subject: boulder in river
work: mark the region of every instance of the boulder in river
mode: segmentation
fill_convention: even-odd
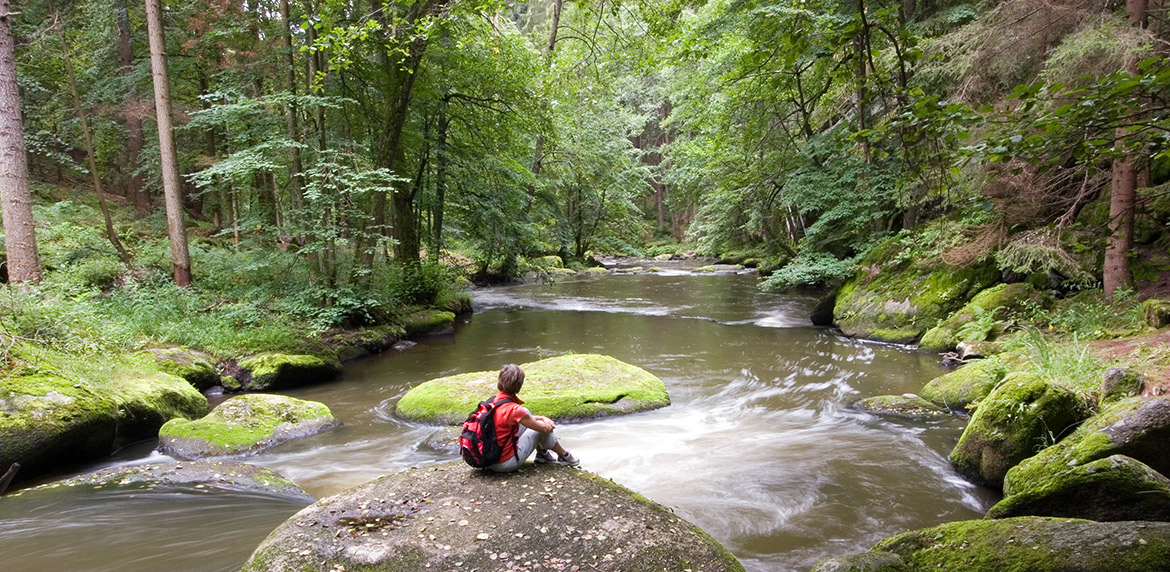
[[[987,518],[1000,518],[1016,516],[1047,516],[1086,519],[1100,521],[1170,521],[1170,480],[1139,461],[1123,455],[1116,455],[1036,476],[1024,486],[1016,486],[1016,493],[1006,497],[989,510]]]
[[[725,548],[700,529],[664,508],[609,480],[584,471],[553,465],[528,465],[516,473],[500,474],[478,471],[458,462],[419,468],[381,478],[320,501],[300,511],[270,534],[243,567],[242,572],[287,572],[307,570],[362,570],[366,572],[417,570],[588,570],[634,572],[700,570],[705,572],[742,571],[743,567]]]
[[[234,397],[222,403],[206,416],[197,420],[173,419],[159,430],[159,448],[164,453],[180,459],[195,459],[250,454],[298,438],[309,436],[335,427],[338,423],[325,404],[283,396],[264,394],[247,394]]]
[[[1008,369],[999,360],[981,360],[963,366],[930,381],[920,392],[921,397],[941,406],[960,411],[967,409],[989,395],[1008,373]]]
[[[271,469],[233,461],[219,460],[200,460],[194,461],[141,464],[106,469],[39,486],[32,490],[50,489],[61,487],[84,487],[134,486],[148,488],[156,488],[161,486],[185,488],[194,487],[266,494],[295,499],[310,503],[316,500],[292,482]]]
[[[923,421],[949,419],[953,417],[950,411],[916,395],[881,395],[860,400],[853,405],[857,408],[877,416]]]
[[[168,374],[150,370],[154,365],[153,359],[144,356],[131,358],[137,362],[116,366],[113,371],[105,371],[81,378],[60,374],[38,373],[33,375],[0,377],[0,469],[6,469],[13,463],[20,463],[22,467],[17,477],[23,479],[55,469],[65,463],[73,463],[105,456],[129,442],[154,437],[159,427],[171,419],[199,417],[208,411],[208,400],[197,389],[182,379]]]
[[[1085,417],[1086,408],[1079,398],[1066,388],[1051,383],[1033,374],[1016,373],[1009,376],[980,403],[950,456],[951,461],[959,472],[976,481],[1000,487],[1008,470],[1061,437]]]
[[[896,535],[877,543],[868,554],[873,556],[853,555],[822,560],[812,569],[816,572],[934,572],[941,570],[969,572],[1148,572],[1156,570],[1170,570],[1170,522],[1095,522],[1082,520],[1035,517],[1019,517],[999,520],[960,521]],[[900,561],[889,558],[890,554],[896,555]]]
[[[590,419],[650,410],[666,406],[670,403],[665,386],[659,378],[640,368],[608,356],[593,354],[570,354],[524,364],[525,380],[520,396],[529,410],[536,414],[548,416],[558,421]],[[412,420],[440,424],[460,424],[480,401],[495,396],[498,371],[482,371],[433,379],[411,389],[396,405],[399,416]]]
[[[1170,397],[1144,399],[1139,397],[1117,402],[1083,423],[1077,430],[1063,440],[1021,463],[1007,473],[1004,490],[1005,495],[1023,494],[1032,490],[1036,484],[1051,481],[1053,475],[1059,475],[1076,467],[1115,455],[1124,455],[1141,461],[1164,476],[1170,475],[1170,457],[1167,453],[1167,445],[1170,441]]]
[[[256,355],[240,361],[238,365],[242,369],[250,372],[250,378],[244,386],[248,391],[272,391],[300,385],[330,381],[340,377],[342,371],[340,363],[335,360],[309,355],[270,352]]]
[[[405,317],[405,328],[407,336],[414,337],[429,334],[448,333],[452,331],[456,316],[454,312],[434,309],[421,309],[413,312]]]

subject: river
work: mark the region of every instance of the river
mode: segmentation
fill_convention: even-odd
[[[952,470],[946,456],[962,431],[962,420],[928,423],[885,420],[850,409],[850,403],[865,396],[914,392],[941,372],[937,357],[894,346],[856,341],[808,323],[813,297],[760,293],[755,274],[699,272],[680,264],[661,272],[570,277],[554,284],[501,287],[475,292],[476,313],[458,324],[455,335],[421,339],[417,345],[349,364],[341,381],[291,391],[290,395],[326,403],[344,426],[246,459],[278,471],[315,496],[326,496],[385,474],[454,458],[421,445],[435,428],[399,420],[393,405],[410,387],[435,377],[526,362],[570,352],[608,354],[661,376],[673,401],[670,407],[637,415],[557,426],[562,440],[583,462],[583,468],[612,479],[673,510],[722,541],[751,572],[806,570],[820,557],[864,550],[883,537],[910,529],[981,516],[995,499],[993,492],[971,485]],[[302,506],[289,499],[201,490],[106,490],[23,495],[0,502],[0,567],[9,572],[59,570],[234,572],[268,532]],[[85,469],[166,460],[148,442]]]

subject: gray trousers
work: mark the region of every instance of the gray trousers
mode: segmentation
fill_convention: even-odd
[[[537,447],[548,450],[553,449],[559,441],[553,432],[543,433],[520,426],[518,439],[515,445],[515,455],[506,461],[489,466],[490,470],[497,472],[513,472],[520,468]]]

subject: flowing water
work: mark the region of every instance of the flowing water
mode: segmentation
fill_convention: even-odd
[[[662,377],[673,401],[670,407],[637,415],[557,426],[562,440],[583,462],[583,467],[633,489],[702,527],[727,546],[751,572],[806,570],[820,557],[864,550],[883,537],[911,529],[980,516],[993,500],[993,493],[967,483],[952,470],[946,456],[961,432],[962,420],[922,423],[881,419],[853,410],[848,404],[865,396],[914,392],[940,372],[937,357],[850,339],[808,323],[813,297],[761,293],[755,275],[699,273],[678,266],[656,274],[616,274],[566,279],[556,284],[503,287],[476,292],[476,313],[457,327],[456,335],[424,339],[414,346],[350,364],[342,381],[289,392],[293,396],[325,402],[345,425],[318,436],[286,444],[247,460],[279,471],[317,497],[326,496],[390,472],[454,459],[422,444],[436,429],[400,420],[394,414],[395,403],[410,387],[435,377],[526,362],[570,352],[609,354]],[[0,570],[234,571],[265,535],[301,506],[289,499],[195,490],[162,492],[90,490],[50,496],[31,493],[0,502]],[[99,466],[168,460],[150,452],[150,445],[127,451]]]

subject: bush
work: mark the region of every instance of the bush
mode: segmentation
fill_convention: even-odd
[[[843,283],[856,273],[856,257],[840,260],[830,254],[824,253],[801,254],[793,261],[771,274],[761,285],[762,290],[773,292],[800,287],[835,287]]]

